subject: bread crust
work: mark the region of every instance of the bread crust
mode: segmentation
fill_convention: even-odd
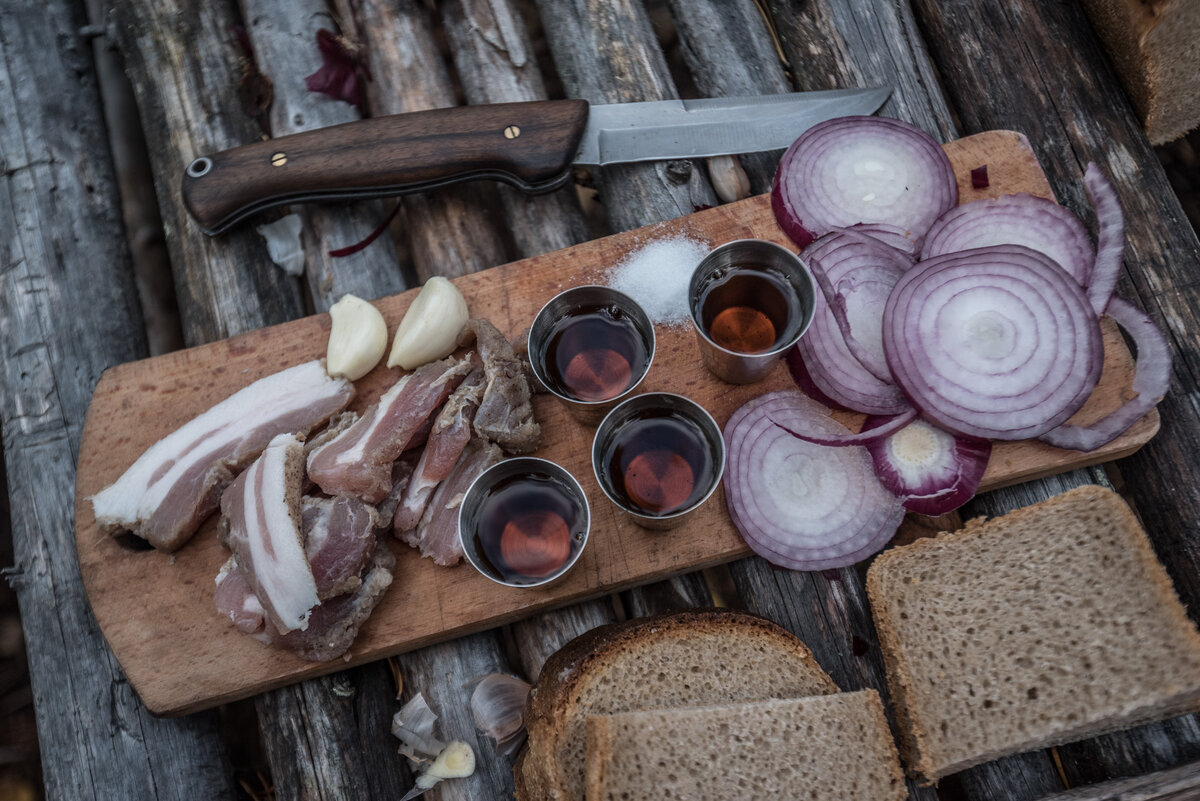
[[[524,752],[514,769],[517,801],[565,801],[567,797],[554,749],[582,682],[628,650],[644,647],[675,632],[736,633],[740,636],[763,637],[793,650],[799,663],[806,665],[828,693],[838,692],[837,686],[820,667],[806,645],[787,630],[765,618],[742,611],[723,609],[698,609],[610,624],[593,629],[568,642],[548,659],[531,691],[525,707],[525,720],[528,737]]]
[[[1150,590],[1157,595],[1159,613],[1166,615],[1181,648],[1200,655],[1200,634],[1181,603],[1144,530],[1127,504],[1109,489],[1089,484],[990,520],[979,518],[971,520],[961,529],[890,550],[877,557],[868,571],[866,588],[884,661],[893,709],[900,729],[901,754],[910,775],[926,786],[951,773],[1018,751],[979,754],[977,758],[939,764],[930,748],[928,727],[938,722],[920,719],[919,710],[913,709],[913,695],[918,679],[899,656],[903,645],[897,622],[891,618],[888,587],[910,563],[930,564],[933,555],[946,548],[960,548],[1018,523],[1067,507],[1079,506],[1092,510],[1102,510],[1122,532],[1124,540],[1150,580]],[[1193,688],[1168,693],[1160,701],[1131,714],[1102,723],[1028,741],[1021,750],[1053,746],[1200,709],[1200,682]]]

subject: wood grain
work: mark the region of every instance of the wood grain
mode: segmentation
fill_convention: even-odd
[[[341,668],[343,664],[314,664],[264,647],[233,630],[211,607],[211,581],[225,555],[207,525],[192,543],[174,555],[128,551],[96,529],[88,496],[112,481],[148,445],[237,388],[264,374],[322,354],[328,330],[328,316],[320,315],[108,371],[96,389],[80,453],[76,508],[78,549],[85,585],[103,630],[144,701],[155,713],[178,714]],[[582,479],[594,512],[592,544],[571,574],[547,588],[520,590],[497,586],[465,566],[440,569],[406,549],[398,554],[397,581],[360,636],[347,662],[357,664],[504,623],[543,609],[746,555],[748,550],[730,523],[719,493],[686,527],[654,536],[619,516],[596,488],[588,460],[591,431],[573,421],[551,397],[538,397],[536,410],[550,437],[540,454],[564,465]],[[649,239],[685,233],[717,243],[751,235],[787,243],[772,219],[767,196],[759,197],[457,279],[473,313],[490,319],[508,335],[517,335],[544,301],[568,285],[602,281],[606,270]],[[722,424],[744,401],[763,392],[791,386],[782,365],[761,385],[733,387],[719,382],[697,367],[693,331],[677,327],[658,330],[659,348],[644,390],[667,389],[689,395],[707,407]],[[1083,455],[1029,442],[997,444],[983,489],[1119,457],[1141,446],[1158,427],[1152,414],[1103,450]],[[946,146],[960,178],[984,160],[990,165],[993,194],[1020,190],[1046,194],[1044,177],[1020,135],[1010,132],[991,132]],[[1114,329],[1106,331],[1107,363],[1101,385],[1080,415],[1082,420],[1113,407],[1127,389],[1131,361]],[[376,397],[399,373],[378,369],[360,382],[359,408]],[[377,304],[391,326],[398,321],[414,293],[385,298]],[[150,587],[153,604],[132,602],[130,587]]]

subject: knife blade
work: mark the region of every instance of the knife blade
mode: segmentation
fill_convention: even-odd
[[[281,204],[389,196],[422,191],[460,182],[485,179],[503,181],[531,193],[551,191],[568,182],[574,164],[602,166],[618,163],[704,157],[786,148],[807,128],[832,117],[874,113],[890,95],[890,88],[873,88],[737,97],[595,105],[579,100],[540,101],[445,108],[361,120],[238,147],[195,159],[185,170],[182,187],[184,205],[206,234],[215,235],[253,214]]]

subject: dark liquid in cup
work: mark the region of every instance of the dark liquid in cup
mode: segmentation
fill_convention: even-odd
[[[773,350],[787,341],[794,322],[802,318],[802,310],[796,292],[784,277],[771,271],[740,267],[733,267],[715,277],[701,291],[699,299],[700,318],[704,330],[715,343],[728,350],[748,354],[761,353]]]
[[[712,455],[713,449],[700,426],[679,412],[667,409],[647,409],[622,424],[613,434],[603,454],[602,462],[606,467],[609,488],[622,505],[646,516],[666,516],[696,504],[706,496],[712,485],[717,468]]]
[[[582,308],[556,322],[549,333],[544,361],[548,384],[562,395],[586,402],[603,401],[618,397],[639,380],[646,368],[649,357],[648,348],[633,319],[620,308],[596,305]]]
[[[498,482],[478,507],[475,529],[475,545],[486,566],[505,581],[519,583],[524,580],[534,583],[556,572],[570,560],[582,543],[585,515],[582,506],[573,493],[558,480],[549,476],[517,475]]]

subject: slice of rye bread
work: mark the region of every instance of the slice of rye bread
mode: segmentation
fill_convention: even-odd
[[[742,799],[746,801],[899,801],[908,795],[896,748],[877,692],[871,689],[858,692],[722,706],[680,708],[587,717],[586,797],[589,801],[635,801],[668,798],[680,801],[708,801],[712,799]]]
[[[530,695],[524,712],[529,741],[514,769],[517,801],[584,801],[585,719],[590,714],[819,695],[838,692],[838,688],[817,664],[808,648],[796,637],[772,622],[751,614],[725,610],[700,610],[633,620],[594,629],[569,642],[548,659]]]
[[[927,783],[971,766],[1007,755],[1068,742],[1200,709],[1200,636],[1176,595],[1145,534],[1126,504],[1112,491],[1088,485],[990,521],[971,521],[963,530],[891,550],[877,558],[868,572],[867,590],[886,665],[888,681],[901,730],[901,750],[910,773]]]

